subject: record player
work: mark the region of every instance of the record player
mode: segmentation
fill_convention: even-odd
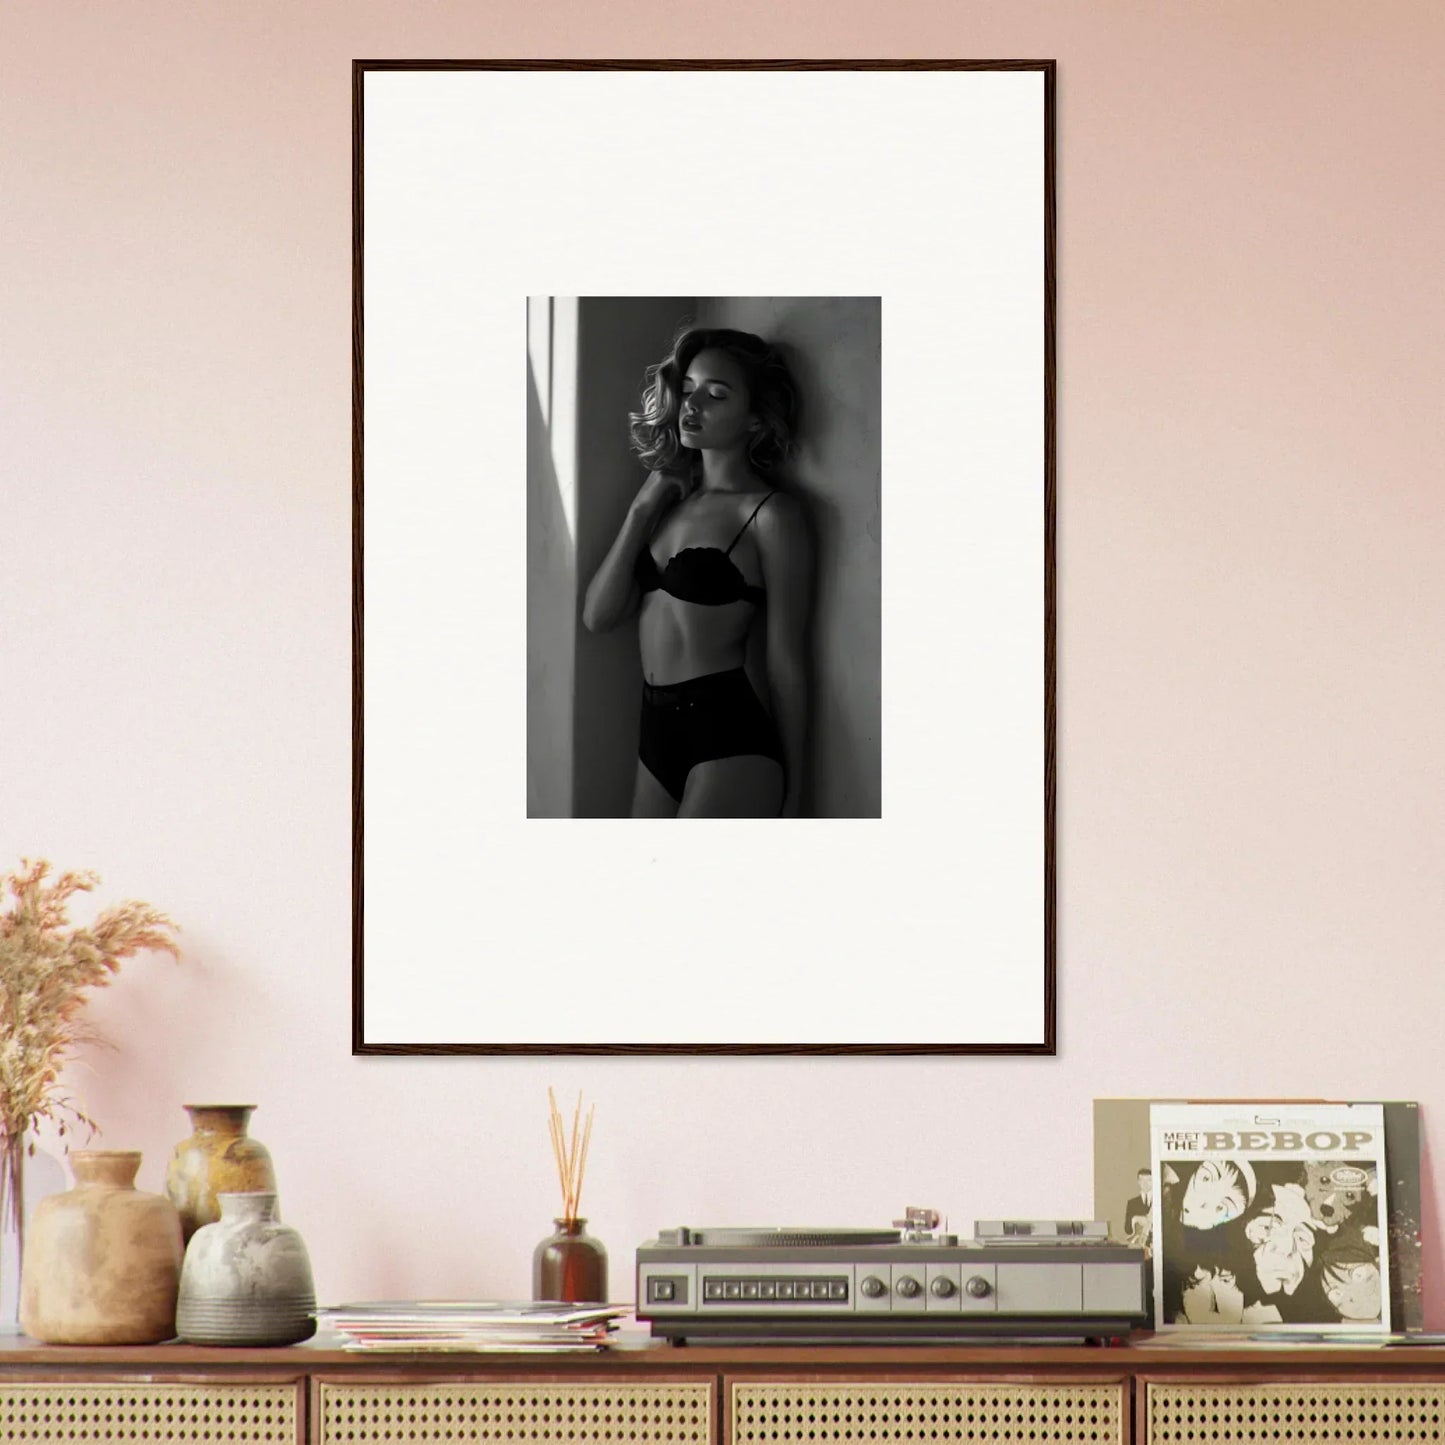
[[[1142,1250],[1110,1241],[1106,1224],[1090,1221],[979,1221],[969,1242],[938,1231],[939,1215],[931,1210],[912,1208],[888,1230],[777,1227],[668,1229],[637,1249],[637,1317],[649,1323],[653,1335],[675,1341],[932,1342],[991,1337],[1108,1338],[1124,1335],[1146,1320],[1146,1259]]]

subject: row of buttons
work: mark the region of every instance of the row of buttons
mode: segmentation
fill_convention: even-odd
[[[705,1277],[703,1283],[703,1300],[793,1301],[798,1300],[821,1300],[845,1302],[849,1299],[848,1277],[817,1277],[786,1279],[758,1278]]]

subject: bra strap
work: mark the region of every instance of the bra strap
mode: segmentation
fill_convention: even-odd
[[[771,490],[757,505],[736,535],[724,555],[729,555],[760,510],[777,492]]]

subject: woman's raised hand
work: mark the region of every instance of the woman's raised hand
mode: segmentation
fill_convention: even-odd
[[[659,518],[689,495],[693,489],[691,480],[685,475],[654,470],[648,475],[632,504],[633,509],[652,519]]]

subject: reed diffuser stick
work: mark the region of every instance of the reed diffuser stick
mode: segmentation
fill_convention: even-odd
[[[584,1122],[582,1114],[582,1096],[579,1090],[569,1133],[556,1101],[553,1089],[549,1086],[549,1131],[563,1199],[563,1219],[570,1224],[578,1220],[581,1192],[596,1105],[590,1105]]]
[[[565,1152],[561,1132],[560,1119],[552,1092],[549,1087],[549,1130],[558,1176],[564,1199],[564,1210],[567,1191],[567,1175],[564,1157]]]
[[[579,1203],[582,1181],[585,1170],[595,1108],[595,1104],[589,1108],[582,1140],[580,1158],[577,1171],[576,1190]]]
[[[581,1092],[579,1091],[577,1103],[574,1109],[568,1156],[568,1182],[569,1190],[566,1203],[567,1212],[565,1216],[569,1219],[576,1219],[576,1189],[575,1166],[577,1154],[578,1129],[581,1110]]]

